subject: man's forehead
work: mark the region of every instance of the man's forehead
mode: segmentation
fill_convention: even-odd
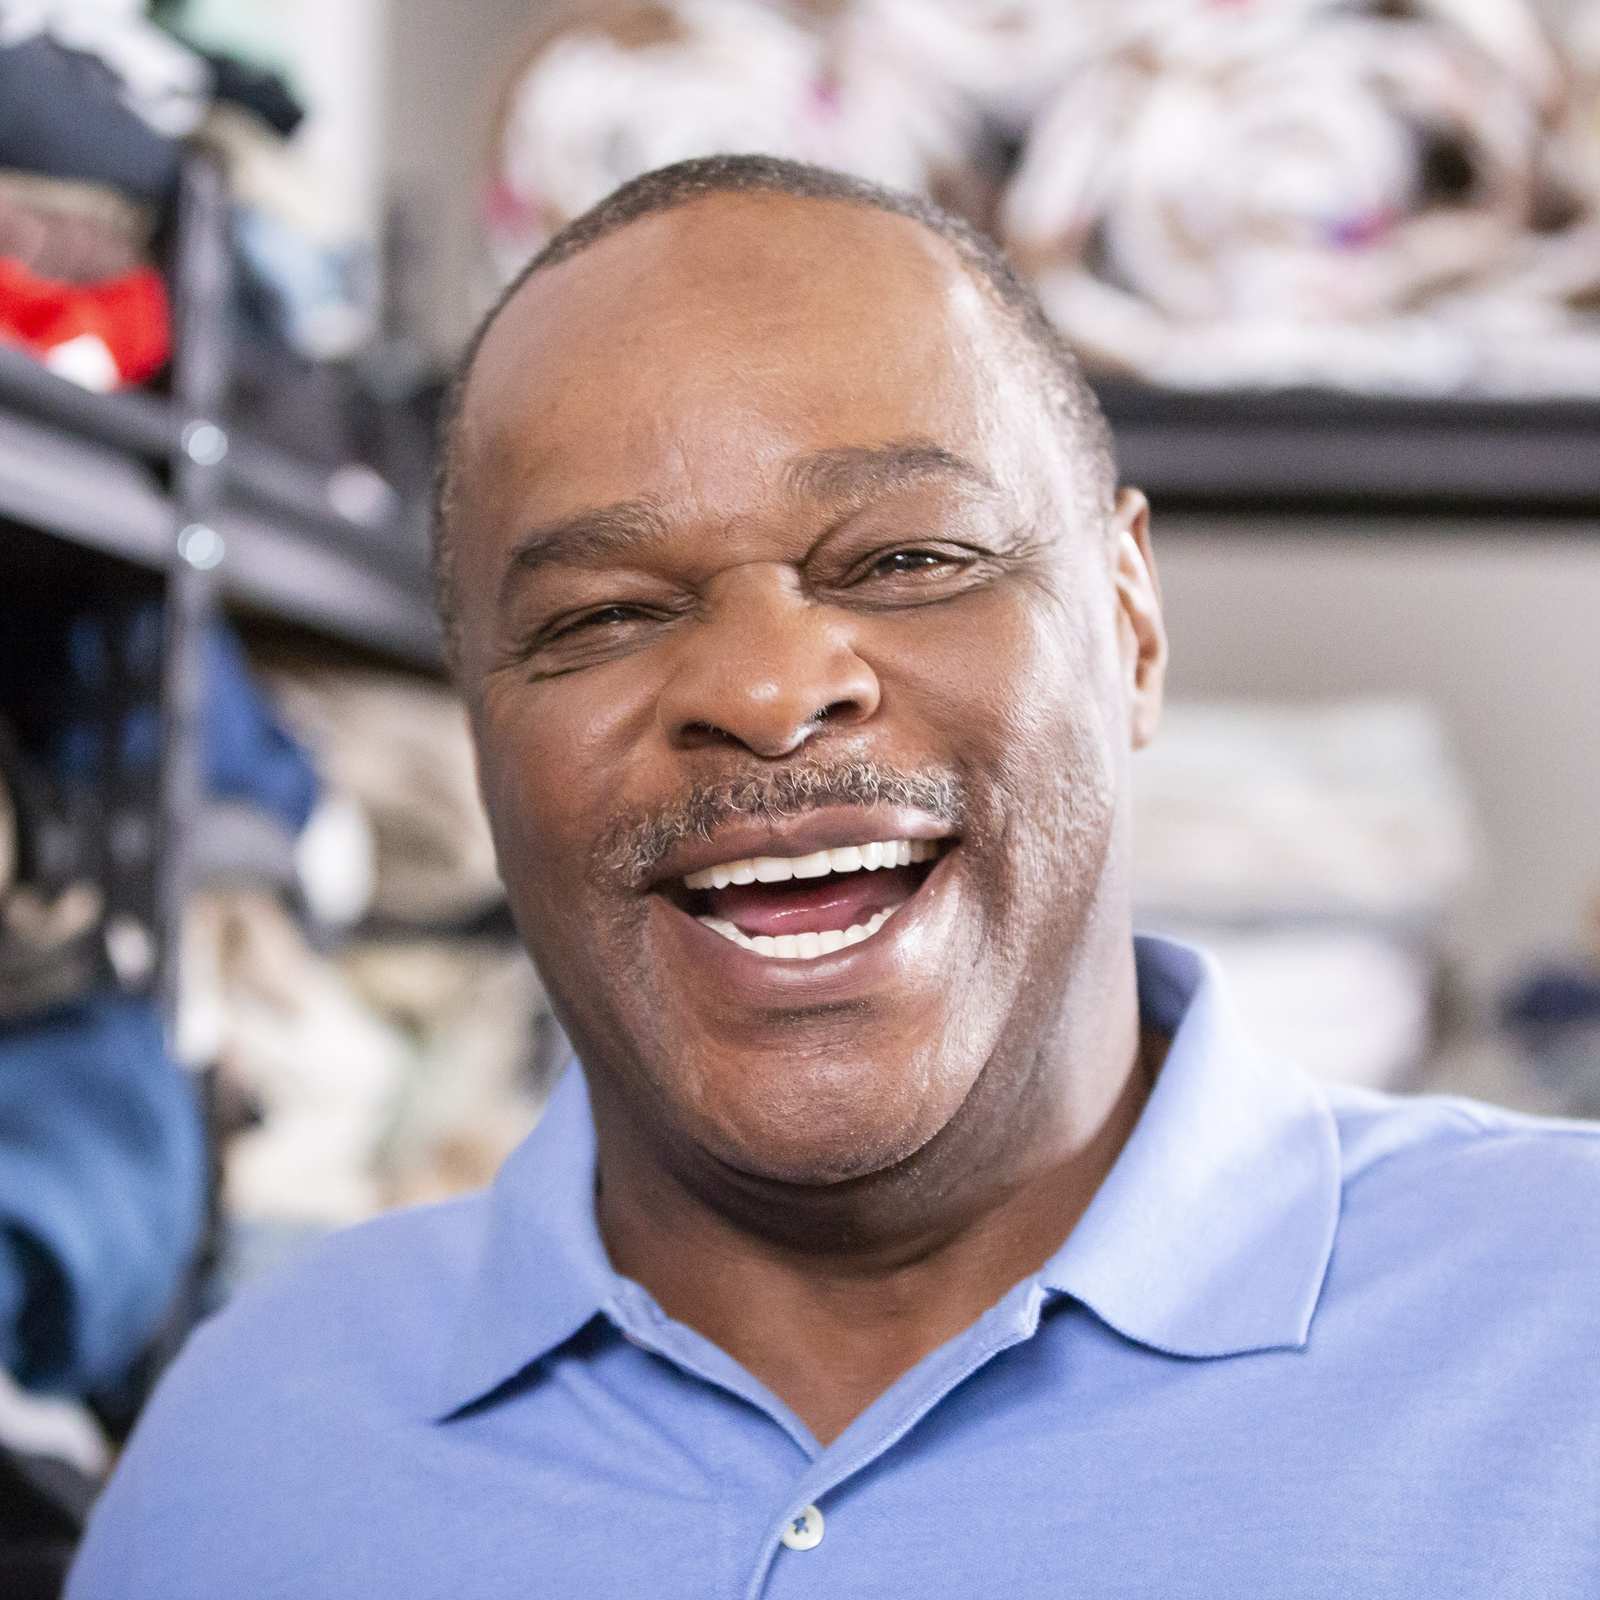
[[[756,318],[806,306],[814,313],[825,305],[841,323],[865,316],[893,324],[913,314],[981,318],[987,302],[949,242],[914,219],[855,202],[759,192],[711,194],[639,216],[529,278],[498,318],[479,357],[492,360],[497,346],[559,333],[605,335],[612,346],[629,327],[664,319],[672,323],[699,312]],[[604,321],[578,321],[583,312],[604,311]]]
[[[718,195],[636,220],[532,278],[506,308],[480,351],[463,414],[464,463],[470,476],[530,480],[554,465],[601,471],[610,455],[638,468],[725,439],[748,457],[906,437],[928,438],[984,460],[999,392],[1018,376],[989,298],[946,242],[913,220],[855,204],[763,195]],[[608,483],[619,494],[639,487]]]

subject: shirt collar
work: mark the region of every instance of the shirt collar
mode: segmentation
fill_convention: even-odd
[[[1260,1060],[1238,1030],[1213,963],[1199,951],[1171,941],[1142,937],[1136,941],[1141,1014],[1172,1039],[1164,1064],[1133,1133],[1084,1216],[1038,1277],[1045,1288],[1072,1295],[1123,1336],[1177,1356],[1220,1356],[1304,1344],[1329,1258],[1339,1210],[1340,1158],[1333,1116],[1316,1085],[1289,1066]],[[584,1078],[574,1063],[564,1074],[537,1129],[509,1158],[489,1191],[481,1248],[427,1413],[442,1418],[485,1396],[574,1335],[614,1300],[621,1281],[608,1261],[595,1217],[595,1140]]]
[[[1260,1056],[1242,1035],[1211,957],[1173,941],[1142,937],[1135,942],[1143,1019],[1170,1034],[1170,1047],[1141,1117],[1105,1181],[1068,1239],[1039,1275],[1044,1286],[1076,1297],[1121,1335],[1183,1357],[1214,1357],[1305,1345],[1330,1257],[1340,1209],[1342,1170],[1335,1119],[1319,1087],[1290,1064]]]
[[[596,1142],[584,1076],[574,1060],[564,1071],[534,1132],[509,1156],[484,1199],[487,1207],[478,1258],[469,1276],[458,1322],[446,1344],[435,1390],[427,1399],[427,1414],[440,1419],[483,1397],[577,1333],[612,1301],[621,1281],[607,1258],[595,1213]]]

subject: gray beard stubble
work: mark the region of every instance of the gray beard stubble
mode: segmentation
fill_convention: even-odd
[[[884,806],[920,810],[958,831],[968,812],[963,787],[952,775],[906,772],[876,763],[859,761],[836,765],[808,763],[761,773],[751,773],[708,784],[694,784],[676,804],[647,814],[618,817],[595,848],[595,873],[608,882],[620,879],[636,890],[646,885],[669,852],[688,839],[709,840],[718,827],[735,820],[780,821],[832,806]]]

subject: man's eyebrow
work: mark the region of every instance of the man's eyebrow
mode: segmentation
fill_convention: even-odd
[[[988,494],[1000,492],[991,474],[959,455],[927,440],[902,440],[878,446],[832,448],[808,454],[789,464],[783,471],[788,489],[797,496],[848,505],[863,504],[874,496],[928,483],[949,482]],[[632,554],[641,544],[666,539],[671,529],[658,504],[649,498],[637,498],[591,508],[530,528],[518,539],[507,557],[499,592],[503,603],[516,582],[550,565],[595,563]]]
[[[944,481],[991,494],[999,493],[999,486],[986,470],[956,453],[928,440],[908,439],[877,446],[836,448],[814,452],[790,464],[785,473],[791,491],[802,497],[838,501],[864,501],[874,495]]]
[[[515,581],[551,564],[596,562],[629,553],[641,543],[666,536],[669,525],[656,504],[645,497],[592,508],[531,528],[518,539],[508,556],[500,587],[503,601]]]

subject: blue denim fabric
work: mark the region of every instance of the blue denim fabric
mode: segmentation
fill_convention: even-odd
[[[207,1159],[193,1083],[168,1057],[155,1008],[145,1000],[106,995],[0,1028],[0,1362],[27,1386],[82,1394],[119,1378],[156,1329],[200,1238],[205,1206]]]

